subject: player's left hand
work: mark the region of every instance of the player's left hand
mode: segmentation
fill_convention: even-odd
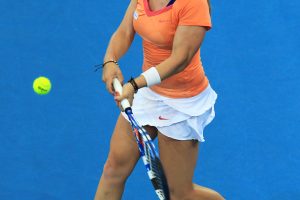
[[[134,96],[134,90],[133,86],[129,83],[125,83],[127,84],[123,85],[122,91],[122,95],[120,95],[117,93],[115,93],[114,98],[114,99],[119,107],[120,107],[122,111],[125,110],[121,107],[120,103],[123,99],[127,99],[132,107],[132,104]]]

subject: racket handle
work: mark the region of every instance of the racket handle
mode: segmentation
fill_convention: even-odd
[[[120,82],[117,78],[114,78],[113,81],[113,86],[116,92],[118,92],[121,96],[122,94],[122,86]],[[121,105],[124,110],[126,110],[126,109],[131,107],[129,102],[128,99],[124,99],[121,101]]]

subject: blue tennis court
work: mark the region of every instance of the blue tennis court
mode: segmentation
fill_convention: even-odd
[[[129,1],[75,0],[14,1],[0,0],[0,182],[0,200],[80,200],[93,198],[109,148],[109,141],[119,111],[115,104],[112,96],[107,93],[101,79],[101,73],[94,73],[94,65],[101,63],[110,37],[120,22]],[[300,199],[300,150],[299,146],[300,112],[300,41],[299,36],[300,2],[296,0],[286,1],[281,0],[265,1],[220,1],[212,0],[213,29],[209,31],[202,46],[202,56],[204,67],[212,85],[219,95],[216,107],[216,117],[212,124],[207,127],[205,132],[206,142],[201,145],[195,180],[198,184],[216,189],[229,200],[293,200]],[[128,182],[123,200],[154,200],[156,196],[146,175],[143,165],[140,161]],[[133,46],[120,62],[126,80],[141,73],[142,58],[141,38],[136,37]],[[32,83],[35,78],[42,75],[48,77],[52,82],[52,90],[48,95],[39,96],[32,91]]]

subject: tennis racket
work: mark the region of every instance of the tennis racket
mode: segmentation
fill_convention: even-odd
[[[132,127],[133,133],[136,139],[137,144],[140,152],[140,155],[146,168],[148,176],[151,181],[159,200],[169,200],[169,190],[167,184],[166,178],[164,174],[163,169],[159,157],[159,155],[152,140],[147,132],[143,127],[139,125],[134,116],[128,100],[124,98],[121,102],[121,105],[127,115]],[[116,92],[122,95],[122,85],[116,77],[113,81],[113,86]]]

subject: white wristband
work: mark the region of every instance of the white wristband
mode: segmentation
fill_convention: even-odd
[[[156,68],[157,67],[152,67],[150,68],[141,74],[144,76],[144,77],[147,83],[147,86],[150,87],[157,84],[161,83],[161,79],[159,74]]]

